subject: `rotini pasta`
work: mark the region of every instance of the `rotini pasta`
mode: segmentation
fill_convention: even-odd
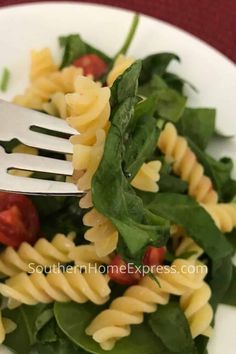
[[[54,62],[51,52],[49,48],[45,48],[39,51],[32,51],[31,56],[30,81],[31,79],[31,83],[40,77],[45,76],[58,70],[57,66]]]
[[[74,82],[75,93],[67,94],[65,99],[68,107],[68,110],[70,114],[67,119],[68,123],[74,128],[80,132],[80,135],[76,137],[76,142],[85,145],[93,145],[96,140],[96,135],[98,130],[107,130],[109,125],[110,109],[109,98],[110,100],[110,89],[107,87],[103,87],[98,83],[95,82],[89,77],[78,76]]]
[[[32,246],[26,242],[23,242],[20,246],[18,251],[11,247],[7,247],[0,255],[0,273],[8,276],[12,276],[23,271],[24,272],[28,272],[32,270],[35,265],[49,266],[58,262],[65,263],[71,261],[68,255],[71,250],[75,247],[73,240],[74,233],[70,233],[67,237],[62,234],[57,234],[51,242],[44,238],[39,239],[34,246]]]
[[[92,337],[105,350],[111,350],[114,346],[117,340],[129,335],[131,330],[129,325],[142,323],[144,316],[142,314],[156,312],[158,303],[164,305],[168,303],[170,294],[181,296],[190,290],[195,290],[203,287],[203,282],[206,272],[197,272],[191,273],[187,271],[188,267],[196,267],[196,261],[177,259],[173,262],[172,267],[155,276],[160,284],[160,288],[149,276],[145,276],[138,285],[132,286],[126,290],[123,296],[116,299],[112,302],[108,310],[101,312],[86,329],[86,333]],[[171,269],[176,269],[173,273]]]
[[[72,250],[69,254],[69,258],[73,261],[74,261],[75,265],[83,267],[83,268],[88,266],[92,264],[109,264],[111,261],[111,257],[107,256],[101,257],[98,256],[96,252],[96,248],[93,244],[89,244],[87,245],[83,245],[73,248]]]
[[[111,222],[104,216],[96,211],[93,207],[93,209],[84,215],[83,221],[84,225],[92,227],[85,233],[84,237],[86,240],[92,242],[95,246],[97,255],[100,257],[104,257],[112,253],[116,249],[118,241],[118,232]]]
[[[173,244],[175,252],[175,256],[180,259],[183,255],[184,256],[191,260],[197,260],[204,252],[204,251],[201,247],[197,245],[195,241],[187,235],[185,230],[181,227],[177,225],[172,225],[171,230],[171,235],[173,240]]]
[[[63,272],[58,268],[51,271],[48,275],[38,272],[28,275],[25,273],[20,273],[8,279],[3,283],[0,284],[0,293],[9,299],[8,306],[11,307],[15,307],[21,304],[34,305],[38,303],[49,303],[53,301],[63,302],[67,302],[72,300],[78,303],[83,303],[89,300],[94,303],[99,305],[104,303],[109,299],[110,289],[108,285],[109,278],[105,275],[102,274],[95,269],[88,272],[81,273],[77,266],[70,270]]]
[[[78,188],[87,191],[91,189],[91,184],[92,178],[96,171],[102,158],[104,149],[105,141],[105,133],[102,129],[96,132],[96,141],[93,146],[80,144],[75,142],[76,137],[72,140],[73,146],[73,157],[72,161],[74,169],[80,173],[80,175],[77,180]]]
[[[232,203],[221,203],[217,204],[202,204],[203,207],[213,219],[217,227],[223,232],[231,232],[236,226],[236,204]]]
[[[187,141],[184,137],[179,136],[175,127],[172,123],[167,123],[159,138],[158,142],[158,146],[165,155],[168,160],[173,163],[173,169],[175,173],[181,177],[181,179],[189,183],[189,188],[188,190],[190,195],[197,199],[198,202],[205,203],[217,203],[218,199],[218,195],[214,189],[211,181],[208,177],[204,175],[204,170],[201,164],[198,162],[196,157],[189,147]]]
[[[198,289],[192,291],[192,290],[182,295],[180,299],[180,306],[184,311],[185,315],[188,320],[193,339],[194,338],[201,334],[206,336],[210,336],[212,331],[212,327],[210,325],[212,321],[213,317],[213,312],[212,308],[208,302],[211,296],[211,290],[207,283],[203,281],[203,285]]]
[[[143,191],[152,192],[158,192],[159,188],[157,182],[158,182],[160,178],[160,174],[159,174],[161,167],[161,162],[159,161],[152,161],[147,163],[143,163],[143,164],[138,172],[131,182],[132,186]]]
[[[53,116],[54,116],[65,119],[68,115],[67,107],[65,99],[65,95],[61,92],[56,92],[58,93],[53,94],[50,99],[50,102],[44,103],[42,107],[45,112]]]
[[[122,55],[119,55],[115,62],[113,67],[109,74],[108,73],[107,82],[108,86],[111,87],[117,78],[124,73],[125,70],[128,69],[134,62],[135,60],[136,59],[127,57],[121,54]]]
[[[63,70],[50,73],[45,76],[41,76],[35,80],[33,82],[29,88],[27,88],[24,94],[16,96],[12,101],[17,104],[25,107],[39,110],[43,110],[43,105],[48,102],[52,95],[59,92],[66,93],[74,92],[74,82],[76,77],[82,74],[82,69],[71,66],[63,69]]]
[[[0,344],[4,342],[6,335],[7,334],[13,332],[16,328],[17,327],[15,323],[11,320],[7,318],[2,317],[2,314],[0,310]]]

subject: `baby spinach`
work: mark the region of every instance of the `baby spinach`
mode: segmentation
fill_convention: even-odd
[[[175,60],[180,61],[180,58],[176,55],[172,53],[156,53],[158,54],[154,54],[147,57],[142,60],[142,70],[140,76],[140,80],[139,78],[140,85],[142,85],[148,82],[152,77],[155,74],[160,76],[164,74],[168,66],[172,60]]]
[[[139,21],[140,18],[138,14],[135,14],[133,18],[133,20],[129,31],[126,38],[125,39],[124,43],[121,48],[116,54],[114,59],[115,59],[121,54],[125,55],[127,52],[130,46],[135,35],[136,31],[138,27]]]
[[[211,266],[210,265],[209,283],[211,287],[212,291],[212,295],[210,301],[211,305],[212,305],[214,310],[216,310],[218,304],[221,303],[226,293],[229,288],[232,278],[233,270],[233,266],[232,261],[230,256],[221,259],[215,260],[213,260]]]
[[[64,52],[62,61],[61,65],[61,69],[72,64],[75,60],[86,54],[92,54],[90,53],[96,54],[109,64],[111,62],[111,58],[101,51],[96,48],[95,48],[84,41],[83,40],[79,34],[72,34],[65,37],[65,36],[59,38],[59,42],[61,47],[64,48]]]
[[[8,318],[15,322],[17,326],[17,330],[16,330],[6,336],[5,344],[15,351],[19,354],[25,354],[29,353],[31,348],[36,342],[36,337],[37,331],[36,322],[38,317],[45,308],[47,306],[44,304],[40,304],[35,306],[29,306],[23,305],[13,310],[9,310],[7,309],[3,310],[3,315]]]
[[[55,315],[58,325],[68,338],[79,347],[80,347],[90,353],[99,354],[105,354],[107,351],[102,350],[98,343],[97,343],[89,336],[85,335],[85,330],[90,323],[97,314],[105,308],[103,307],[99,307],[89,303],[79,305],[81,304],[69,303],[55,303],[54,310]],[[108,353],[113,354],[121,354],[125,353],[134,354],[171,354],[169,350],[164,346],[159,338],[155,336],[146,322],[137,326],[132,326],[132,330],[131,335],[117,342],[116,346]]]
[[[165,218],[178,225],[184,226],[189,236],[193,238],[205,251],[213,260],[218,260],[232,254],[233,250],[226,238],[218,229],[209,215],[195,200],[190,197],[183,195],[171,193],[158,193],[148,205],[146,205],[147,209]]]
[[[200,149],[205,150],[214,133],[215,127],[215,117],[216,113],[215,109],[201,108],[186,108],[183,114],[180,119],[177,123],[177,129],[180,134],[190,138]]]
[[[185,108],[186,101],[186,97],[185,97],[177,91],[169,87],[161,77],[157,75],[153,75],[152,79],[148,83],[144,85],[139,87],[139,93],[142,95],[147,97],[154,94],[156,95],[156,107],[155,111],[161,118],[169,120],[176,123],[181,116]]]
[[[163,306],[158,305],[158,311],[150,315],[149,320],[150,327],[157,337],[159,337],[165,346],[165,347],[169,349],[171,353],[182,354],[198,354],[197,350],[191,334],[188,322],[185,316],[178,303],[173,302]]]
[[[222,300],[222,303],[229,305],[236,306],[236,268],[234,265],[233,267],[232,276],[231,281],[229,287]]]
[[[130,256],[137,256],[148,243],[156,243],[161,246],[167,236],[168,222],[165,226],[157,224],[148,225],[145,219],[145,211],[142,201],[137,195],[127,180],[123,166],[124,159],[126,148],[129,144],[129,125],[134,113],[134,109],[136,102],[137,82],[141,67],[140,62],[136,62],[114,83],[112,92],[113,112],[111,119],[111,125],[106,140],[103,158],[93,179],[92,184],[92,192],[94,204],[97,210],[110,219],[117,228],[126,246]],[[138,164],[148,157],[143,155],[150,152],[150,148],[148,144],[140,155]],[[152,140],[151,150],[153,148],[154,138]],[[133,168],[137,169],[137,163]],[[124,85],[127,80],[128,84]],[[138,133],[142,133],[140,129]]]
[[[177,177],[166,173],[162,173],[161,171],[160,175],[160,179],[158,183],[160,192],[177,193],[186,193],[188,189],[188,184],[184,181]]]
[[[129,174],[129,178],[132,179],[137,173],[142,165],[146,160],[148,156],[151,156],[154,151],[156,147],[156,143],[159,135],[159,131],[156,125],[156,119],[147,116],[143,116],[142,119],[139,119],[136,125],[134,131],[130,135],[129,139],[129,143],[127,147],[125,152],[124,165],[125,173]]]

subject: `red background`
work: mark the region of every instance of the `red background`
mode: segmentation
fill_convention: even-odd
[[[236,62],[236,0],[95,0],[91,1],[83,0],[80,2],[89,2],[112,5],[133,10],[164,20],[188,31],[207,42],[230,58],[232,60]],[[34,2],[36,1],[8,0],[0,0],[0,6],[3,6],[28,2]]]

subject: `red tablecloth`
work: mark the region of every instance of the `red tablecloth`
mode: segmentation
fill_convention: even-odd
[[[227,56],[232,60],[236,62],[236,0],[90,0],[81,0],[81,2],[91,2],[116,6],[133,10],[161,19],[182,28],[209,43]],[[34,0],[29,1],[19,0],[0,0],[0,6],[3,6],[28,2],[34,2]]]

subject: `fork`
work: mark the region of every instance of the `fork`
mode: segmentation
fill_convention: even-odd
[[[11,175],[7,172],[13,168],[15,169],[49,173],[59,175],[72,176],[73,172],[72,162],[40,156],[18,153],[7,153],[0,144],[0,191],[38,195],[77,195],[84,194],[85,191],[78,190],[77,186],[72,183],[25,177]],[[53,117],[43,113],[20,107],[2,100],[0,100],[0,141],[5,142],[13,139],[17,139],[22,143],[29,146],[37,148],[65,154],[72,154],[73,149],[69,139],[52,136],[34,131],[31,129],[36,127],[45,129],[49,131],[64,133],[70,136],[79,133],[69,126],[64,120]]]

